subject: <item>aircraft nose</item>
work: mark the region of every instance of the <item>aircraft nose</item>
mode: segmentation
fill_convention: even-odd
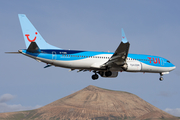
[[[175,69],[177,67],[175,65],[173,66],[171,71]]]
[[[173,71],[176,67],[175,65],[173,68]]]

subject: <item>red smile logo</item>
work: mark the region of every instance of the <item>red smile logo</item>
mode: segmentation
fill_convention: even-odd
[[[33,40],[30,40],[29,37],[30,35],[29,34],[25,34],[25,36],[26,36],[28,41],[30,42],[34,42],[36,40],[36,36],[35,37]],[[35,32],[36,35],[38,34],[39,33]]]

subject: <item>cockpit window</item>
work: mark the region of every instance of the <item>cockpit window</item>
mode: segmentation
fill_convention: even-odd
[[[167,60],[168,63],[171,63],[169,62],[171,61]]]

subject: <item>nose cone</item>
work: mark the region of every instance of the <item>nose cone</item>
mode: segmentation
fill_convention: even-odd
[[[171,68],[173,69],[171,70],[173,70],[177,67],[175,66]]]
[[[170,70],[171,71],[175,69],[177,67],[175,65],[171,63]]]

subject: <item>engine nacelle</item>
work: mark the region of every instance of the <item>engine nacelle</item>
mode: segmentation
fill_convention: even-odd
[[[111,71],[112,74],[109,76],[108,77],[108,78],[114,78],[118,76],[118,72]],[[100,71],[99,73],[101,76],[102,77],[107,77],[106,74],[105,76],[105,72]]]
[[[135,61],[133,62],[127,62],[127,71],[132,72],[138,72],[142,70],[142,66],[140,62],[139,61]]]

